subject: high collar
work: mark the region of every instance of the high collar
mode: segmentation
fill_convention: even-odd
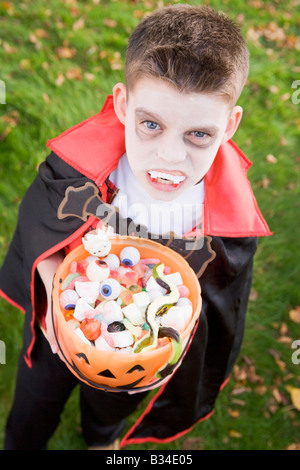
[[[201,234],[229,237],[264,236],[272,234],[259,209],[254,195],[247,177],[247,172],[252,164],[231,139],[219,148],[217,155],[205,178],[205,192],[202,230],[200,230]],[[108,96],[102,110],[97,114],[85,120],[52,139],[46,145],[66,162],[98,185],[105,200],[106,191],[101,190],[109,174],[117,167],[119,160],[125,151],[125,138],[124,127],[118,119],[114,111],[113,96]]]

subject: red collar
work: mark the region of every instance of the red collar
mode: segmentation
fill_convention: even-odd
[[[220,147],[214,162],[205,177],[205,192],[202,234],[229,237],[263,236],[272,235],[259,209],[247,177],[247,172],[250,167],[251,163],[234,143],[230,141]],[[125,151],[124,127],[115,115],[112,96],[108,96],[101,112],[67,130],[60,135],[48,141],[47,146],[67,163],[96,183],[101,188],[108,175],[117,167],[119,159]],[[106,192],[102,191],[102,198]]]

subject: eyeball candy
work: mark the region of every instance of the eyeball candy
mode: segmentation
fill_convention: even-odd
[[[119,282],[115,279],[107,279],[101,283],[100,288],[100,294],[105,298],[103,299],[111,300],[115,299],[120,295],[121,291],[121,286]]]
[[[92,281],[94,281],[101,282],[109,277],[110,269],[105,261],[97,259],[90,262],[87,267],[86,272],[87,277]]]
[[[120,256],[120,260],[124,266],[128,266],[130,267],[135,265],[139,262],[140,258],[140,254],[138,250],[134,247],[126,247],[121,250]]]
[[[77,292],[73,290],[69,289],[67,289],[62,292],[60,296],[60,305],[63,309],[68,310],[76,309],[75,308],[76,304],[79,298],[79,296]]]
[[[103,259],[107,264],[109,266],[110,270],[114,271],[118,270],[118,269],[120,265],[120,260],[118,256],[112,253],[110,253]]]

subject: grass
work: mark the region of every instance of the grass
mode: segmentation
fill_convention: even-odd
[[[300,121],[296,90],[292,88],[293,82],[300,78],[300,65],[296,60],[299,55],[299,1],[272,1],[252,0],[248,2],[210,0],[205,3],[228,14],[240,23],[251,53],[251,69],[247,85],[239,101],[244,110],[242,125],[234,139],[254,164],[248,174],[260,207],[274,233],[272,237],[261,239],[255,259],[255,271],[243,347],[230,381],[218,399],[213,417],[196,426],[190,433],[171,443],[162,445],[150,443],[142,446],[128,446],[128,450],[141,449],[234,449],[261,449],[274,450],[300,447],[299,405],[293,401],[287,386],[300,387],[299,372],[300,364],[293,364],[291,343],[300,336],[300,324],[289,314],[300,305],[299,292],[299,139]],[[4,257],[15,227],[19,204],[26,189],[35,176],[37,166],[47,155],[46,141],[100,110],[106,95],[111,92],[114,83],[123,80],[123,63],[128,35],[144,14],[163,4],[178,3],[152,0],[120,1],[90,0],[85,2],[52,0],[48,2],[24,0],[20,2],[0,1],[0,39],[1,79],[6,83],[6,103],[0,105],[0,210],[1,218],[0,241],[0,263]],[[1,299],[0,304],[0,338],[6,344],[6,364],[0,365],[0,448],[3,444],[5,422],[12,402],[18,355],[22,344],[22,315]],[[49,449],[86,449],[80,432],[80,421],[78,407],[78,391],[75,390],[63,413],[61,424],[49,444]],[[137,414],[129,418],[128,427],[136,421]],[[200,2],[188,1],[191,5]]]

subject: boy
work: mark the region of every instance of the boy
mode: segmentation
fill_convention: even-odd
[[[239,30],[227,17],[208,8],[179,5],[158,10],[143,20],[130,37],[125,66],[126,84],[116,84],[101,113],[87,120],[47,143],[52,152],[39,170],[39,174],[22,201],[16,232],[1,272],[0,283],[2,295],[25,312],[24,347],[20,359],[14,404],[7,423],[6,449],[42,449],[57,426],[62,409],[77,380],[59,359],[49,319],[52,278],[66,252],[78,244],[86,231],[96,226],[99,217],[118,232],[121,226],[129,234],[143,234],[173,248],[185,257],[200,278],[203,302],[198,328],[183,363],[168,383],[160,388],[143,415],[120,444],[150,441],[167,442],[186,432],[198,421],[205,419],[212,413],[216,397],[229,375],[241,346],[245,316],[252,275],[252,263],[258,236],[270,235],[269,229],[258,208],[246,176],[249,162],[231,140],[241,120],[243,110],[236,103],[246,81],[249,64],[248,52]],[[146,394],[108,393],[80,384],[83,434],[89,448],[116,448],[116,443],[124,428],[126,417],[134,411]],[[47,343],[39,324],[46,325]],[[152,216],[163,207],[160,220]],[[168,214],[183,214],[177,219]]]

